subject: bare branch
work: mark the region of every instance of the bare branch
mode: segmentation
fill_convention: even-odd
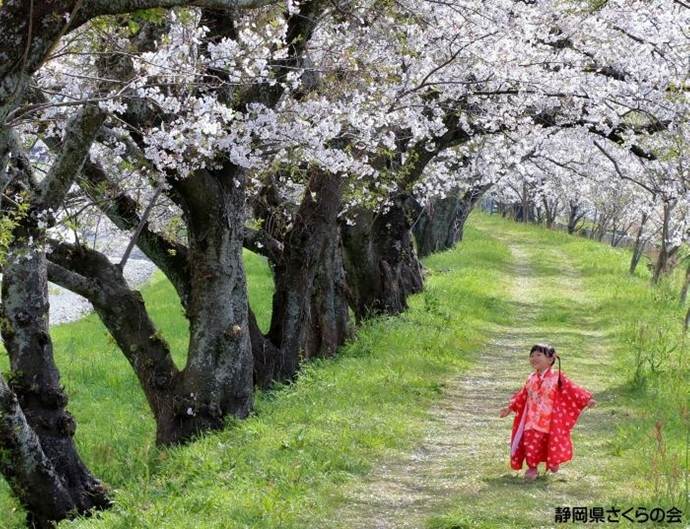
[[[641,187],[653,195],[657,193],[648,186],[643,183],[629,177],[624,174],[621,169],[617,161],[601,144],[594,140],[594,144],[602,153],[605,157],[611,161],[617,174],[618,174],[621,179],[630,181]]]
[[[77,294],[89,300],[95,300],[102,296],[101,289],[91,280],[81,275],[66,268],[62,264],[58,264],[49,260],[47,264],[48,270],[48,279],[52,282]],[[56,254],[50,258],[54,259],[59,255]],[[54,245],[58,245],[61,243],[54,242]]]
[[[119,264],[120,269],[124,269],[127,261],[133,249],[136,244],[141,233],[147,222],[151,212],[157,201],[162,191],[162,186],[159,186],[139,221],[139,223],[125,251]]]
[[[122,0],[118,1],[108,0],[85,0],[83,7],[89,19],[98,16],[108,14],[119,14],[143,9],[158,8],[168,8],[184,6],[193,6],[205,8],[229,10],[246,9],[254,9],[277,3],[277,0],[158,0]]]

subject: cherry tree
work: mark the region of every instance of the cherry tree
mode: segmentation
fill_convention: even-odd
[[[570,16],[554,17],[552,45],[563,51],[557,69],[590,74],[579,75],[569,90],[563,86],[563,93],[583,111],[582,118],[575,121],[587,134],[563,136],[571,141],[561,150],[552,140],[549,154],[537,161],[533,155],[528,158],[531,163],[550,164],[549,172],[556,176],[560,166],[579,172],[573,165],[573,153],[577,153],[589,173],[598,166],[595,177],[577,179],[580,183],[599,182],[590,190],[573,183],[580,196],[589,198],[591,220],[598,210],[600,219],[625,218],[624,223],[630,225],[633,217],[625,211],[642,211],[639,225],[651,228],[649,201],[659,200],[665,204],[666,218],[679,203],[669,198],[683,196],[682,170],[661,168],[660,164],[667,166],[672,157],[681,167],[684,162],[670,152],[680,153],[678,146],[687,142],[682,124],[687,120],[687,98],[685,94],[688,39],[684,32],[688,19],[687,9],[678,2],[618,2],[600,2],[595,9],[573,11]],[[620,196],[621,179],[640,183],[644,187],[623,196],[636,198],[635,202],[622,203],[618,200],[603,199],[610,189],[609,197]],[[678,241],[678,236],[668,236],[669,224],[661,219],[656,224],[663,233],[665,224],[667,235],[661,235],[660,258],[657,262],[657,273],[664,269],[665,241]],[[549,121],[562,127],[570,128],[560,109]],[[648,182],[653,172],[655,181],[665,180],[662,186]],[[615,205],[622,207],[618,212],[603,212]],[[567,157],[554,155],[559,150],[571,152]],[[651,199],[639,191],[646,187],[650,190]],[[637,250],[630,265],[632,270],[639,255]],[[524,172],[526,167],[521,162],[520,170]],[[681,222],[678,227],[681,233],[684,229]],[[640,229],[637,241],[643,236]]]
[[[25,141],[23,126],[43,102],[34,82],[35,75],[50,59],[61,39],[68,38],[95,17],[151,7],[168,7],[194,3],[169,1],[104,2],[87,1],[25,2],[5,1],[0,6],[0,176],[3,215],[13,222],[2,227],[12,230],[12,236],[5,241],[6,258],[3,264],[2,300],[3,340],[10,357],[11,377],[0,385],[2,459],[0,468],[27,511],[29,523],[36,527],[48,527],[61,519],[108,506],[107,488],[82,463],[72,440],[76,423],[67,410],[67,396],[60,384],[58,369],[54,362],[49,328],[46,254],[43,244],[46,227],[53,222],[54,214],[86,161],[91,147],[107,117],[107,110],[99,104],[109,91],[108,82],[95,82],[84,98],[62,97],[59,103],[74,110],[52,135],[60,140],[54,145],[55,155],[44,174],[39,175],[26,146],[36,141]],[[243,5],[239,2],[206,1],[196,3],[219,9],[235,9]]]

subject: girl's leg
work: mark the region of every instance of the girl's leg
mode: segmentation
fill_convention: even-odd
[[[547,450],[548,434],[533,430],[526,430],[523,434],[523,441],[524,445],[526,462],[529,468],[525,474],[525,478],[532,479],[537,477],[538,472],[537,468],[539,463],[546,462]]]

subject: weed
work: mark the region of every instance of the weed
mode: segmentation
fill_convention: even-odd
[[[686,335],[676,322],[660,321],[652,322],[636,321],[627,329],[628,338],[627,343],[632,354],[631,373],[633,387],[641,388],[645,386],[648,378],[671,368],[672,356],[685,351],[686,345]]]

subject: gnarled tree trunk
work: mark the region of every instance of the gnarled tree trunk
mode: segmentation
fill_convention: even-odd
[[[90,300],[137,375],[156,421],[158,444],[174,444],[187,442],[202,431],[221,429],[228,415],[244,418],[250,412],[253,402],[253,360],[249,312],[242,252],[245,233],[244,176],[241,169],[229,164],[216,171],[198,171],[192,178],[174,181],[174,194],[183,210],[188,230],[189,248],[169,243],[143,225],[141,247],[165,273],[177,290],[189,321],[190,339],[186,366],[180,371],[173,361],[168,348],[150,319],[139,293],[131,290],[122,276],[121,269],[93,250],[70,248],[66,245],[59,245],[51,259],[65,269],[51,268],[53,280]],[[124,194],[106,210],[110,217],[124,227],[131,227],[141,221]],[[88,172],[93,184],[107,182],[106,177],[96,166],[90,166]],[[69,273],[79,273],[81,279]],[[174,247],[174,252],[164,251]]]
[[[349,331],[349,320],[338,222],[337,217],[341,203],[342,177],[315,168],[309,182],[291,228],[285,240],[283,254],[275,264],[275,290],[270,330],[267,335],[279,356],[273,363],[273,374],[263,374],[263,379],[288,380],[295,375],[303,358],[332,356],[338,347],[344,343]]]
[[[106,115],[95,105],[85,105],[73,114],[65,129],[58,154],[44,178],[39,182],[35,179],[29,159],[16,135],[6,129],[0,134],[5,145],[0,145],[0,157],[9,145],[11,153],[0,168],[0,212],[14,216],[16,223],[2,282],[2,309],[0,329],[9,358],[12,372],[8,382],[26,419],[26,426],[34,431],[35,437],[25,434],[17,437],[16,432],[1,432],[2,438],[25,442],[7,453],[20,459],[1,466],[3,473],[9,472],[9,480],[15,494],[26,508],[28,522],[35,527],[50,527],[52,523],[110,505],[106,487],[93,476],[80,457],[73,440],[76,427],[76,420],[67,410],[67,395],[60,384],[59,372],[53,357],[53,346],[49,328],[49,311],[46,256],[42,248],[44,233],[39,226],[39,215],[50,220],[48,212],[57,210],[82,165],[94,138]],[[26,455],[31,454],[33,459],[39,458],[46,467],[40,472],[33,472],[30,477],[37,490],[52,491],[54,501],[36,495],[35,490],[18,487],[19,481],[9,468],[13,465],[26,465]],[[23,212],[10,197],[20,190],[25,191],[29,209]],[[3,399],[17,422],[20,416],[10,397]],[[40,445],[41,456],[35,444],[36,439]]]
[[[73,440],[77,422],[67,410],[68,398],[60,383],[59,373],[53,357],[53,348],[49,330],[49,311],[46,261],[44,252],[27,248],[20,249],[15,244],[13,255],[5,265],[2,286],[2,336],[10,358],[11,374],[9,385],[16,397],[16,403],[5,387],[3,394],[3,405],[10,415],[3,416],[0,437],[20,459],[2,463],[3,473],[8,472],[10,485],[21,502],[27,509],[28,521],[36,527],[45,528],[52,527],[52,523],[79,514],[85,514],[94,508],[102,508],[109,505],[106,486],[94,477],[80,458]],[[38,496],[35,489],[25,489],[21,485],[28,481],[46,494]],[[31,459],[41,464],[40,468],[27,467],[27,455],[32,454]],[[3,429],[12,423],[21,429],[17,432]],[[16,404],[18,403],[26,419],[24,424]],[[26,444],[13,446],[12,439]]]
[[[431,254],[453,248],[456,244],[462,240],[465,223],[474,206],[482,197],[486,191],[490,188],[490,184],[472,187],[460,196],[457,192],[451,193],[444,198],[432,201],[426,208],[420,210],[419,217],[413,227],[413,232],[417,247],[418,256],[422,258]]]
[[[343,261],[342,244],[340,237],[340,227],[332,221],[329,226],[324,238],[324,245],[321,262],[314,279],[311,297],[311,310],[312,316],[305,349],[307,357],[318,357],[323,358],[332,357],[340,346],[351,336],[349,309],[347,300],[348,290]]]
[[[377,213],[362,209],[356,212],[354,225],[342,225],[342,232],[346,274],[350,297],[350,305],[358,321],[382,314],[393,315],[400,314],[408,308],[407,301],[409,295],[422,291],[423,285],[422,268],[412,244],[411,221],[406,203],[410,199],[402,194],[393,198],[390,205],[385,211]]]
[[[245,270],[242,257],[245,219],[245,187],[243,170],[233,165],[229,164],[215,171],[199,171],[191,178],[173,183],[174,187],[180,198],[188,230],[189,295],[186,310],[190,328],[190,338],[188,360],[181,376],[180,386],[174,407],[177,436],[167,442],[183,442],[201,431],[223,428],[226,416],[246,417],[253,406],[253,363],[250,336]]]
[[[16,395],[0,375],[0,470],[21,503],[29,514],[27,522],[35,527],[52,527],[51,521],[64,519],[74,508],[74,503],[61,477],[56,471],[51,462],[43,451],[39,438],[31,427],[22,411]]]

